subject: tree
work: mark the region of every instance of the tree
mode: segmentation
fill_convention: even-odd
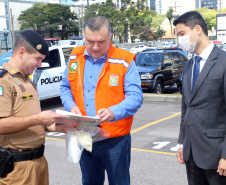
[[[85,21],[89,19],[90,17],[97,16],[100,8],[101,4],[97,3],[95,4],[93,4],[88,7],[86,7],[84,15],[84,19]]]
[[[53,29],[54,30],[58,30],[60,25],[62,28],[62,37],[64,37],[63,35],[67,32],[69,28],[74,30],[78,30],[76,23],[77,17],[74,13],[70,11],[70,7],[68,6],[61,5],[57,4],[35,4],[35,5],[28,9],[24,11],[21,12],[23,13],[19,16],[18,21],[22,24],[21,26],[21,30],[31,28],[40,33],[45,30],[49,30],[52,38]]]
[[[138,1],[137,4],[134,4],[127,9],[126,12],[126,16],[129,23],[132,31],[133,37],[135,36],[145,41],[149,41],[151,38],[152,30],[150,33],[151,27],[152,18],[158,14],[155,11],[147,9],[149,8],[144,6],[143,7],[142,9]],[[141,1],[144,2],[146,1]]]
[[[21,13],[18,19],[19,23],[21,23],[21,30],[31,28],[32,26],[33,30],[34,30],[40,33],[42,31],[43,31],[48,24],[49,19],[48,18],[46,15],[46,13],[45,9],[46,5],[44,4],[36,4],[32,7],[24,11],[22,11],[22,15]]]
[[[132,35],[131,37],[138,38],[141,36],[142,40],[149,40],[151,35],[147,36],[141,34],[145,31],[150,32],[147,30],[151,30],[151,26],[152,20],[157,14],[154,10],[150,10],[144,5],[145,1],[143,0],[136,3],[131,2],[131,0],[123,0],[121,1],[122,5],[121,9],[117,11],[115,4],[111,1],[113,0],[107,0],[106,3],[97,4],[93,4],[88,7],[86,7],[84,19],[86,20],[91,17],[99,15],[103,16],[107,18],[111,24],[112,32],[113,36],[118,36],[121,43],[124,35],[124,41],[127,42],[128,40],[128,32],[131,31]],[[138,30],[140,30],[139,34]]]
[[[203,7],[205,8],[200,8],[195,10],[198,11],[203,17],[207,24],[208,31],[209,30],[210,30],[212,26],[216,27],[216,16],[217,12],[213,9],[208,9],[207,7]]]
[[[157,32],[156,30],[153,34],[153,40],[157,40],[163,36],[164,36],[166,31],[165,31],[159,26],[157,30]]]
[[[171,8],[167,11],[166,16],[168,19],[170,24],[171,30],[172,40],[173,38],[172,26],[173,14],[173,9]]]
[[[52,33],[54,29],[57,29],[60,24],[62,28],[62,36],[61,34],[62,39],[68,38],[67,37],[67,30],[68,32],[69,28],[74,29],[75,27],[77,31],[78,30],[78,26],[75,21],[78,19],[77,16],[77,15],[70,11],[70,8],[71,7],[58,4],[47,4],[46,8],[46,12],[49,19],[49,23],[48,28],[50,31],[50,35],[52,38]]]
[[[153,33],[151,29],[145,26],[143,29],[142,34],[141,32],[139,37],[141,40],[148,41],[149,41],[153,39]]]
[[[116,9],[116,7],[112,0],[107,0],[106,3],[97,4],[93,4],[88,7],[86,7],[84,19],[85,21],[94,16],[104,16],[110,22],[111,26],[111,31],[113,35],[113,37],[117,34],[121,42],[123,34],[123,30],[124,32],[123,25],[124,17],[122,12]]]
[[[162,23],[165,19],[166,17],[166,15],[164,14],[159,14],[157,15],[152,18],[151,26],[153,30],[158,29],[158,28]]]
[[[218,15],[220,13],[225,13],[226,12],[226,8],[222,9],[217,11]]]

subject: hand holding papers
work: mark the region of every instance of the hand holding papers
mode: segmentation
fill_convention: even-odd
[[[110,134],[106,131],[100,127],[98,127],[100,118],[95,117],[83,116],[69,112],[61,110],[56,110],[56,113],[67,116],[67,118],[57,119],[56,118],[55,123],[62,124],[73,124],[74,128],[73,128],[66,133],[66,141],[65,139],[66,144],[68,159],[69,162],[74,163],[78,163],[81,157],[82,152],[84,148],[88,151],[92,153],[92,143],[98,141],[100,141],[106,139],[110,137]]]
[[[55,123],[64,124],[73,124],[88,125],[86,126],[91,125],[89,126],[101,125],[98,123],[99,119],[99,118],[87,116],[83,116],[69,112],[61,110],[58,110],[57,108],[56,113],[58,113],[59,114],[68,116],[68,118],[57,119],[56,118]]]

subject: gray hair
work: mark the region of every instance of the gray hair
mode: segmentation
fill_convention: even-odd
[[[110,39],[111,35],[111,26],[109,22],[105,17],[101,16],[96,16],[89,18],[85,23],[83,29],[83,33],[85,36],[85,30],[87,27],[92,31],[100,31],[100,29],[104,26],[106,26],[108,30],[109,36]]]

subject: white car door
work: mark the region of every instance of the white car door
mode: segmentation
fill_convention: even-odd
[[[65,60],[68,60],[68,58],[73,47],[62,49],[61,47],[57,47],[50,50],[50,57],[49,57],[42,61],[45,62],[49,63],[49,67],[36,69],[33,76],[33,80],[36,85],[37,85],[37,89],[39,94],[39,99],[41,100],[59,96],[60,94],[60,87],[62,80],[62,76],[66,66],[66,64]]]

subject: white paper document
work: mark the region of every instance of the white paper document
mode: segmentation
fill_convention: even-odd
[[[55,120],[56,123],[65,124],[74,124],[91,125],[101,125],[98,123],[99,119],[95,117],[86,116],[82,116],[74,113],[65,111],[63,110],[58,110],[57,108],[56,113],[58,113],[59,114],[68,116],[68,118],[64,118],[58,119]]]

